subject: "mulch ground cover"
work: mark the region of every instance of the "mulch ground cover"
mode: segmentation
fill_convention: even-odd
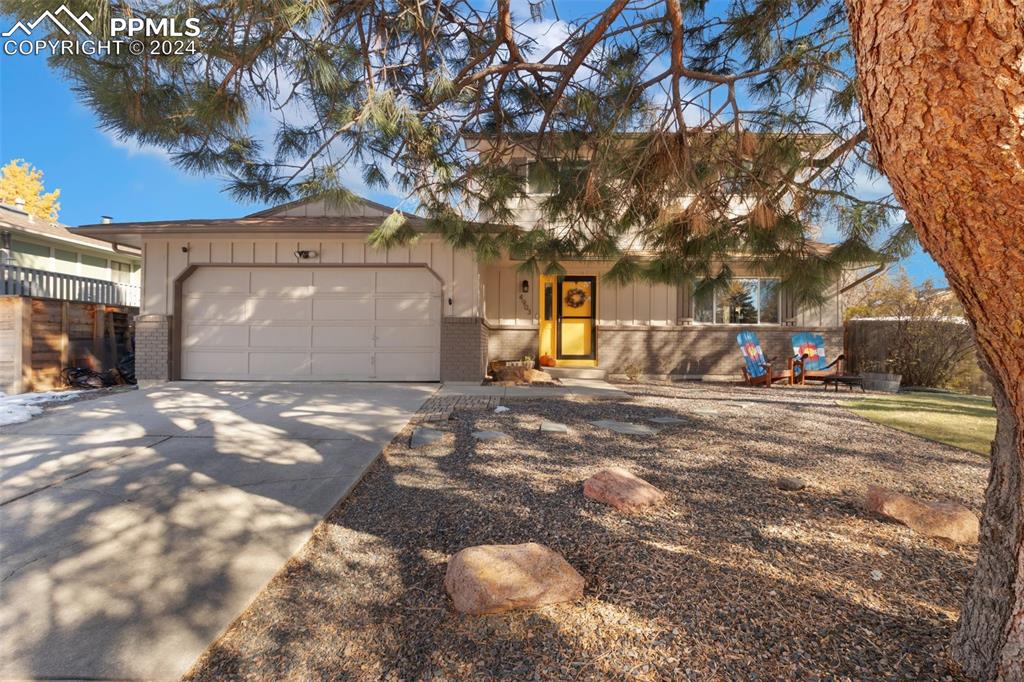
[[[629,386],[630,402],[538,400],[507,403],[511,411],[457,410],[437,443],[409,450],[409,428],[395,439],[351,496],[330,514],[307,544],[195,665],[187,680],[630,679],[959,679],[947,650],[976,553],[924,537],[864,512],[860,501],[867,484],[887,485],[919,497],[958,501],[980,513],[987,472],[987,458],[870,423],[840,407],[843,399],[811,389],[752,389],[686,384],[674,386]],[[561,553],[587,580],[583,601],[500,615],[471,617],[454,612],[442,584],[448,557],[469,544],[540,542]],[[644,514],[624,515],[582,497],[582,480],[604,466],[623,466],[668,493],[666,503]],[[643,423],[666,415],[683,419],[652,437],[615,435],[588,422],[605,419]],[[806,480],[805,490],[785,493],[775,484],[786,476]],[[569,434],[540,433],[542,419],[568,424]],[[478,442],[470,434],[482,430],[504,431],[509,439]]]

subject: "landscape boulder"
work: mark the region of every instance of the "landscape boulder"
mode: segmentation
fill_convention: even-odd
[[[445,587],[457,611],[473,615],[489,614],[578,600],[583,596],[584,579],[560,554],[536,542],[514,545],[484,545],[469,547],[460,551],[449,561],[444,581]]]
[[[794,492],[803,490],[807,484],[803,479],[796,477],[787,477],[789,476],[780,478],[777,482],[777,487],[783,491]]]
[[[947,539],[957,544],[974,544],[978,541],[979,521],[976,515],[965,506],[950,502],[925,502],[879,486],[869,486],[866,494],[865,505],[867,510],[904,524],[916,532],[931,537]]]
[[[554,384],[554,378],[547,372],[523,366],[498,366],[493,369],[493,380],[498,383],[515,384]]]
[[[611,506],[620,511],[631,512],[662,502],[665,497],[664,493],[654,486],[624,469],[615,467],[601,470],[584,482],[583,490],[586,497]]]

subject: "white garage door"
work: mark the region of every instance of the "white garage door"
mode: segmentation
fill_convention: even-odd
[[[181,375],[183,379],[302,380],[396,380],[439,381],[441,293],[439,280],[424,268],[320,267],[207,267],[197,268],[182,285]]]

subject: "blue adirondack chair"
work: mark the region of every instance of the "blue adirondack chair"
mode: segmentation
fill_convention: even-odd
[[[766,358],[763,351],[756,333],[752,331],[743,331],[737,334],[737,341],[744,359],[744,366],[741,370],[745,383],[752,385],[764,385],[769,388],[775,381],[786,381],[792,385],[794,374],[793,360],[790,358],[788,369],[782,370],[773,368],[772,360]]]
[[[827,360],[825,343],[822,335],[809,332],[800,332],[792,336],[792,342],[794,357],[794,371],[802,385],[807,379],[816,380],[823,380],[828,377],[841,374],[844,355],[840,354],[830,364]]]

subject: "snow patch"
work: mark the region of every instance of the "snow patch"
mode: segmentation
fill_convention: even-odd
[[[0,391],[0,426],[12,425],[25,422],[42,413],[43,409],[47,404],[64,402],[75,398],[86,391],[82,390],[71,390],[73,391],[47,392],[20,394],[8,396]]]

